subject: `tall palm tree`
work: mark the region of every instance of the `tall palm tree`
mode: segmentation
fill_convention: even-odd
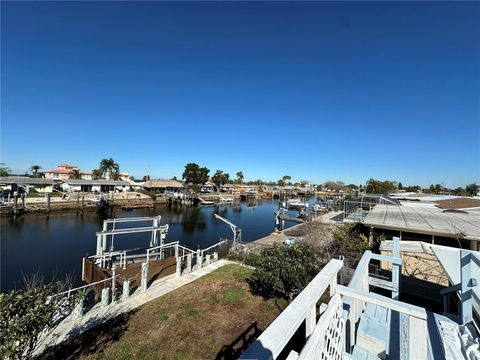
[[[121,180],[121,176],[119,172],[114,172],[110,173],[110,180]]]
[[[80,174],[79,170],[75,169],[71,171],[69,175],[69,179],[80,179],[82,178],[81,176],[81,172]]]
[[[95,179],[100,179],[102,178],[102,174],[100,170],[98,169],[94,169],[92,172],[92,178]]]
[[[119,171],[119,165],[111,158],[107,159],[102,159],[100,163],[99,169],[103,177],[104,176],[108,174],[118,173]]]
[[[35,178],[36,177],[38,176],[38,172],[42,167],[38,165],[32,165],[30,168],[31,171]]]

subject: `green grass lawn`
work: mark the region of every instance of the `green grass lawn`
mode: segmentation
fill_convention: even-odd
[[[235,265],[227,265],[198,280],[144,305],[131,314],[127,314],[86,333],[67,344],[55,348],[41,358],[120,359],[196,359],[235,358],[271,323],[286,305],[284,300],[264,300],[260,297],[251,295],[247,281],[252,270]]]

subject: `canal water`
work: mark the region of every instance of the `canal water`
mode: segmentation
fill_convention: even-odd
[[[82,257],[95,254],[96,244],[95,232],[102,230],[103,220],[107,218],[94,212],[81,215],[74,213],[26,216],[14,219],[0,219],[1,231],[1,278],[0,291],[7,291],[14,288],[22,288],[23,276],[38,271],[48,280],[53,276],[61,279],[67,274],[73,274],[76,286],[81,284]],[[255,205],[242,202],[233,204],[208,207],[169,207],[161,204],[151,209],[136,209],[132,211],[115,211],[114,217],[134,217],[162,215],[161,225],[170,224],[166,242],[178,241],[183,245],[192,249],[205,248],[218,242],[220,238],[232,238],[232,232],[227,224],[214,218],[213,214],[216,213],[242,228],[242,241],[248,242],[270,234],[274,229],[274,210],[278,208],[278,201],[258,201]],[[115,236],[115,250],[149,247],[150,233],[139,234],[119,235]],[[130,226],[148,226],[140,223],[131,223]],[[290,216],[295,216],[295,212],[289,212]],[[286,227],[295,225],[287,222]]]

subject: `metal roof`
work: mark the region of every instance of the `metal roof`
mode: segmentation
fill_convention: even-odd
[[[110,180],[100,179],[95,180],[73,179],[67,179],[62,181],[66,183],[66,184],[74,186],[83,185],[97,185],[118,186],[131,186],[132,184],[126,181],[118,180],[119,181],[114,180]]]
[[[0,184],[9,184],[30,185],[52,185],[56,182],[52,179],[36,178],[32,178],[24,176],[7,176],[5,177],[0,177]]]
[[[398,230],[433,235],[451,237],[458,237],[471,240],[480,240],[480,213],[476,211],[468,212],[469,211],[454,212],[441,209],[437,207],[414,206],[388,205],[378,204],[368,214],[362,222],[365,225],[394,230]]]
[[[157,179],[155,180],[151,180],[144,182],[143,186],[147,188],[169,188],[167,187],[174,188],[182,188],[184,187],[182,183],[176,180],[169,180]]]

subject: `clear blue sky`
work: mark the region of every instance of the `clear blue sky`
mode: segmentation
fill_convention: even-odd
[[[124,170],[136,176],[170,177],[181,174],[187,161],[233,173],[241,169],[247,179],[276,180],[287,173],[295,181],[307,179],[317,182],[340,180],[350,183],[364,182],[369,178],[399,180],[404,184],[444,183],[448,187],[480,181],[480,3],[414,2],[339,3],[316,2],[171,3],[159,2],[1,2],[1,160],[13,169],[23,171],[33,164],[39,164],[46,170],[66,161],[91,171],[103,157],[113,157]]]

